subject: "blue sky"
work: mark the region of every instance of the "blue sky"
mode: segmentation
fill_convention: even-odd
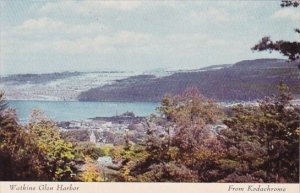
[[[175,1],[19,1],[1,1],[0,27],[1,31],[0,48],[1,74],[54,72],[67,71],[117,70],[138,71],[146,71],[160,69],[196,69],[210,65],[234,63],[244,59],[267,58],[281,58],[280,54],[264,52],[253,52],[249,49],[262,37],[271,35],[272,39],[298,40],[297,34],[292,30],[299,25],[300,13],[296,8],[280,8],[280,1],[189,1],[185,2]]]

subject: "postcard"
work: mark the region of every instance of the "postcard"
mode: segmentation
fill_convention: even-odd
[[[300,88],[300,0],[261,1],[205,0],[194,1],[76,0],[41,0],[37,1],[1,0],[0,6],[0,193],[170,193],[299,193]]]

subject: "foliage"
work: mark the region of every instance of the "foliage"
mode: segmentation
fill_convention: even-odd
[[[29,180],[39,173],[37,168],[34,165],[34,160],[33,156],[36,157],[35,154],[31,155],[30,153],[34,152],[35,148],[31,146],[29,138],[22,130],[17,124],[14,117],[12,111],[10,115],[6,114],[9,110],[5,111],[7,112],[1,114],[0,140],[0,180],[16,180],[27,179]]]
[[[288,88],[281,83],[280,88],[281,93],[278,97],[267,98],[263,101],[261,101],[259,107],[246,113],[245,108],[241,108],[237,111],[240,115],[236,115],[232,120],[226,121],[231,130],[224,131],[226,144],[232,148],[236,148],[241,151],[238,147],[244,144],[245,147],[252,147],[238,153],[238,158],[229,159],[238,165],[242,163],[248,168],[247,175],[253,178],[268,182],[299,182],[299,132],[300,124],[299,122],[300,112],[299,108],[291,104],[291,95]],[[259,43],[251,49],[261,51],[267,50],[272,51],[277,51],[288,57],[289,61],[297,61],[300,57],[300,43],[296,41],[292,42],[282,40],[274,42],[268,37],[264,37]],[[293,7],[297,8],[300,4],[299,0],[282,0],[281,7]],[[233,178],[227,178],[227,181],[234,181],[245,174],[245,172],[235,172]],[[249,138],[233,138],[233,135],[247,136]],[[254,158],[254,155],[262,157],[259,160]],[[294,31],[300,35],[299,27]],[[230,143],[229,141],[236,143]]]
[[[101,147],[97,147],[94,143],[86,142],[80,142],[78,143],[77,144],[77,148],[82,152],[85,157],[89,157],[94,160],[96,160],[99,158],[97,157],[105,156],[105,152],[104,151]]]
[[[38,148],[38,154],[41,154],[43,159],[41,160],[42,164],[42,170],[45,175],[47,175],[47,179],[53,181],[61,181],[74,180],[71,176],[78,174],[78,165],[83,163],[82,156],[81,152],[72,145],[72,143],[66,141],[61,138],[58,130],[55,126],[55,123],[45,118],[45,117],[41,112],[37,111],[33,111],[32,115],[29,122],[25,127],[25,128],[34,141]]]
[[[124,162],[121,172],[125,181],[154,181],[158,182],[165,181],[179,181],[183,182],[204,181],[210,181],[212,176],[206,170],[215,164],[218,157],[222,155],[221,144],[216,141],[216,137],[212,135],[211,130],[207,125],[212,124],[223,116],[217,104],[201,95],[196,88],[189,88],[183,94],[172,97],[165,96],[159,109],[161,113],[161,117],[152,116],[145,124],[147,128],[147,133],[144,139],[144,143],[139,146],[135,145],[128,148],[123,156]]]
[[[6,101],[4,96],[4,92],[1,92],[0,90],[0,113],[3,113],[4,110],[7,109],[8,105]]]
[[[103,156],[111,156],[111,152],[113,151],[114,147],[115,146],[108,144],[104,144],[106,145],[102,145],[100,148],[103,153]]]
[[[267,50],[271,52],[273,51],[277,51],[284,55],[288,57],[289,61],[294,61],[300,58],[300,43],[296,41],[293,42],[287,41],[282,40],[273,42],[270,38],[271,37],[263,37],[260,42],[253,47],[252,50],[263,51]],[[298,0],[282,0],[281,7],[289,7],[291,6],[296,8],[297,7],[300,5],[300,1]],[[296,33],[300,33],[300,31],[297,27],[295,30]]]
[[[112,151],[116,157],[118,161],[122,164],[120,168],[116,168],[119,169],[119,173],[116,175],[114,177],[116,181],[125,181],[129,182],[138,181],[142,181],[144,180],[139,180],[139,173],[142,173],[136,170],[134,174],[132,173],[134,169],[138,167],[136,166],[143,163],[145,159],[147,159],[149,155],[147,153],[144,148],[144,147],[134,144],[133,144],[129,146],[125,146],[124,148],[117,148],[116,151]],[[142,167],[144,168],[139,168],[142,170],[146,167]]]
[[[55,124],[39,111],[34,111],[28,124],[23,126],[19,125],[15,111],[4,106],[0,113],[0,180],[33,180],[70,181],[77,180],[89,182],[101,181],[158,182],[294,182],[299,182],[299,158],[300,108],[292,103],[293,98],[288,87],[280,83],[278,96],[267,97],[256,105],[238,105],[233,107],[225,120],[223,110],[213,101],[202,96],[197,89],[193,88],[188,89],[180,95],[164,97],[158,110],[160,115],[152,115],[143,122],[146,132],[142,141],[137,144],[131,141],[128,132],[125,133],[125,144],[121,146],[104,145],[99,147],[92,143],[71,141],[72,143],[64,139]],[[100,168],[95,159],[103,156],[110,156],[114,163]],[[227,127],[217,131],[214,126],[223,121]],[[6,104],[3,96],[0,96],[0,104]]]
[[[291,7],[289,6],[298,7],[300,5],[300,1],[298,0],[282,0],[281,6],[284,7]]]
[[[0,180],[26,180],[43,179],[43,175],[40,171],[40,169],[38,166],[40,162],[39,161],[40,156],[35,152],[37,152],[37,148],[31,140],[30,136],[18,125],[18,121],[17,116],[15,110],[6,107],[7,102],[5,101],[3,93],[0,98],[0,103],[2,108],[0,114]]]
[[[203,97],[194,89],[189,89],[180,96],[170,97],[165,97],[160,108],[161,116],[152,115],[145,123],[147,130],[146,136],[141,144],[128,144],[120,151],[118,158],[122,163],[117,181],[170,182],[292,182],[298,182],[299,162],[300,109],[291,103],[291,95],[286,85],[281,84],[279,88],[280,94],[260,101],[258,106],[252,105],[238,105],[233,108],[232,113],[224,122],[229,127],[216,132],[211,125],[221,120],[223,116],[217,104]]]
[[[245,106],[239,105],[234,109],[235,115],[224,122],[229,128],[221,131],[219,138],[227,147],[227,151],[226,158],[219,161],[224,177],[223,181],[230,182],[299,182],[299,137],[300,119],[300,109],[291,103],[292,98],[286,86],[282,84],[280,87],[280,95],[272,97],[268,97],[264,100],[260,101],[259,106]]]
[[[90,140],[90,135],[89,131],[83,129],[79,129],[73,130],[74,129],[70,130],[64,131],[61,133],[62,138],[68,141],[72,142],[76,142],[80,141],[82,142],[86,142]]]
[[[1,180],[36,180],[59,181],[69,181],[78,180],[76,176],[79,173],[78,166],[83,163],[81,153],[70,143],[63,140],[60,135],[53,122],[48,120],[39,111],[34,111],[29,123],[24,126],[19,125],[15,111],[16,110],[6,109],[0,114],[0,177]],[[0,101],[2,102],[3,98]]]
[[[293,42],[286,41],[282,40],[273,42],[270,38],[271,37],[263,37],[258,44],[255,45],[252,49],[252,50],[263,51],[267,50],[271,52],[273,51],[277,51],[281,53],[282,55],[287,56],[290,61],[294,61],[300,58],[300,43],[295,41]],[[299,33],[297,28],[295,32]]]
[[[83,166],[83,171],[80,175],[80,180],[84,182],[97,182],[104,181],[101,175],[101,171],[99,167],[97,166],[96,161],[87,156],[86,158],[85,156],[85,164]]]

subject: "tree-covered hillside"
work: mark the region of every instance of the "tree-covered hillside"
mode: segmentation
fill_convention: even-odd
[[[269,96],[276,93],[276,86],[282,81],[291,88],[291,91],[297,98],[300,93],[300,73],[297,67],[297,62],[287,63],[286,61],[278,59],[258,59],[256,60],[248,60],[239,62],[233,65],[218,69],[205,69],[186,72],[179,72],[172,75],[160,78],[156,78],[153,76],[138,76],[125,79],[113,84],[91,89],[80,94],[78,99],[81,101],[159,101],[166,93],[172,95],[181,93],[187,87],[193,86],[198,88],[205,96],[220,101],[251,100],[260,99],[265,96]]]

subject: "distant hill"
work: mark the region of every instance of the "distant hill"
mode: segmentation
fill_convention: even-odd
[[[4,77],[0,77],[0,83],[10,82],[10,84],[42,84],[46,83],[60,79],[64,79],[75,76],[78,76],[84,73],[80,72],[62,72],[60,73],[56,72],[54,73],[36,74],[17,74],[9,75]]]
[[[300,97],[300,71],[297,66],[300,63],[288,63],[280,59],[258,59],[256,60],[245,60],[232,65],[219,65],[192,71],[174,73],[173,75],[158,78],[150,75],[143,75],[131,77],[118,81],[112,84],[90,89],[90,90],[81,93],[77,98],[81,101],[150,101],[156,102],[161,100],[163,96],[167,94],[172,95],[181,93],[186,88],[192,86],[196,87],[206,96],[214,99],[218,101],[246,101],[258,99],[277,93],[277,85],[282,81],[288,85],[296,96]]]
[[[58,72],[54,73],[34,74],[19,74],[4,76],[0,77],[0,90],[5,92],[6,98],[10,100],[39,100],[72,101],[77,100],[77,96],[82,92],[86,91],[92,88],[98,87],[115,82],[116,80],[123,79],[139,74],[135,72],[111,71],[95,71],[93,72]]]

